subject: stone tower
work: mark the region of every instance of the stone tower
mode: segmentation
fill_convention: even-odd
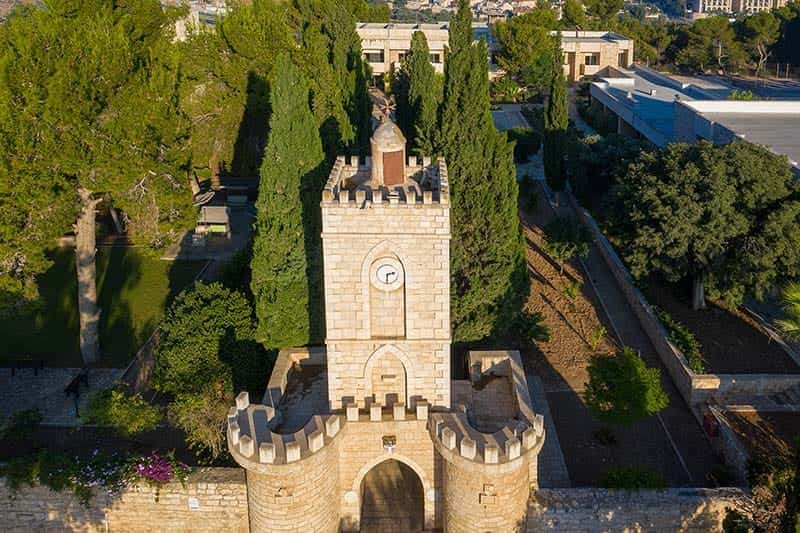
[[[524,522],[530,490],[536,486],[537,457],[544,440],[543,418],[534,411],[518,351],[471,352],[468,360],[470,380],[452,380],[450,366],[450,282],[449,267],[450,211],[446,162],[406,156],[406,142],[397,125],[384,118],[371,138],[371,158],[338,157],[322,194],[326,338],[325,348],[287,348],[280,352],[261,404],[251,404],[247,393],[240,394],[228,417],[228,446],[233,457],[247,472],[251,532],[288,531],[428,530],[498,532],[519,530]],[[383,501],[393,515],[383,519],[375,501]],[[385,487],[380,499],[373,496],[374,487]]]

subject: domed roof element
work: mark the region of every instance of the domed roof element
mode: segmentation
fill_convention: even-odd
[[[388,118],[384,118],[373,134],[372,138],[372,142],[379,151],[384,152],[389,152],[401,150],[405,149],[406,140],[402,132],[398,126]]]

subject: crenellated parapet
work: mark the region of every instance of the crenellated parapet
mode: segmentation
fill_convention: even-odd
[[[491,433],[481,432],[470,420],[469,407],[463,404],[455,403],[452,410],[433,414],[430,421],[429,430],[437,445],[457,456],[471,462],[492,465],[512,462],[527,454],[538,454],[544,442],[545,436],[543,415],[535,413],[532,403],[519,353],[515,351],[494,351],[490,352],[470,352],[470,369],[473,382],[479,381],[486,376],[508,380],[516,409],[514,416],[500,429]]]
[[[330,444],[340,431],[342,420],[338,414],[313,415],[306,425],[298,431],[286,434],[277,433],[270,428],[276,412],[272,406],[249,404],[248,392],[241,392],[236,399],[236,406],[230,409],[227,424],[227,434],[230,451],[238,463],[248,469],[263,471],[274,465],[293,463],[318,452],[325,446]]]
[[[429,157],[409,156],[404,167],[405,180],[402,184],[386,185],[373,183],[370,176],[372,160],[369,156],[362,158],[354,155],[347,158],[341,155],[337,158],[332,168],[322,194],[322,207],[361,208],[384,205],[399,205],[416,206],[449,204],[449,180],[445,161],[441,158],[432,162]]]

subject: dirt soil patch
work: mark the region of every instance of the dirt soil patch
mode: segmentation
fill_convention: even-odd
[[[558,264],[549,257],[544,249],[545,238],[542,228],[554,215],[541,199],[537,212],[532,214],[521,211],[523,228],[526,244],[526,258],[531,281],[531,287],[527,305],[529,311],[541,314],[550,333],[550,341],[537,343],[541,356],[525,358],[532,364],[531,370],[538,375],[548,389],[568,389],[582,391],[588,379],[587,367],[592,354],[613,354],[618,348],[611,334],[612,329],[601,312],[602,308],[583,271],[577,261],[567,262],[562,275]],[[568,296],[566,290],[569,284],[579,282],[581,287],[577,297],[573,299]],[[606,334],[597,342],[602,327]]]
[[[728,411],[724,413],[726,419],[753,457],[761,456],[772,458],[780,456],[789,458],[800,434],[800,412],[762,412],[754,411]]]
[[[707,373],[724,374],[744,374],[759,373],[782,374],[799,373],[800,369],[782,347],[768,336],[755,320],[742,311],[724,309],[709,301],[707,309],[695,311],[691,308],[688,298],[681,298],[677,295],[683,290],[677,285],[669,284],[652,277],[643,291],[649,302],[664,310],[693,333],[700,344],[703,359]]]
[[[550,333],[550,340],[521,349],[527,373],[536,375],[541,379],[569,474],[573,486],[598,486],[609,469],[625,467],[643,467],[659,473],[670,486],[704,486],[713,485],[706,474],[717,462],[698,424],[671,383],[664,383],[670,394],[670,407],[661,413],[661,418],[649,417],[626,428],[614,428],[609,431],[593,418],[583,399],[585,384],[588,380],[588,366],[593,355],[614,353],[620,349],[609,320],[588,275],[578,260],[567,264],[562,276],[558,265],[544,252],[543,226],[555,216],[541,195],[536,211],[520,210],[526,245],[526,257],[531,280],[531,288],[527,306],[528,310],[540,313]],[[582,283],[577,298],[571,299],[564,289],[573,281]],[[676,441],[686,467],[681,462],[670,439],[670,433]],[[592,350],[592,345],[602,327],[607,332]],[[662,369],[662,380],[669,381],[668,375]]]

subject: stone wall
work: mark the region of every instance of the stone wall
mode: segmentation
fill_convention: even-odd
[[[158,490],[143,483],[132,487],[116,498],[96,493],[87,507],[83,505],[69,492],[54,492],[45,487],[25,487],[15,494],[6,486],[5,480],[0,479],[0,527],[3,531],[24,532],[42,530],[53,531],[66,530],[91,532],[122,531],[129,533],[159,531],[208,532],[224,531],[244,533],[248,531],[247,490],[244,471],[237,468],[207,468],[196,470],[185,484],[171,483]]]
[[[587,488],[583,489],[541,489],[532,494],[527,515],[527,531],[531,533],[554,531],[561,533],[587,533],[613,531],[671,531],[696,532],[721,531],[726,508],[740,507],[746,496],[738,489],[668,489],[661,491],[618,491],[606,489]]]
[[[695,406],[714,400],[733,403],[739,398],[744,398],[747,402],[753,395],[766,395],[783,392],[800,384],[800,374],[696,374],[690,369],[682,352],[668,340],[666,331],[654,311],[641,292],[634,284],[632,277],[612,246],[589,213],[579,206],[573,196],[569,194],[569,201],[578,218],[589,229],[602,256],[615,278],[628,303],[634,312],[684,399],[699,419],[699,412]]]

